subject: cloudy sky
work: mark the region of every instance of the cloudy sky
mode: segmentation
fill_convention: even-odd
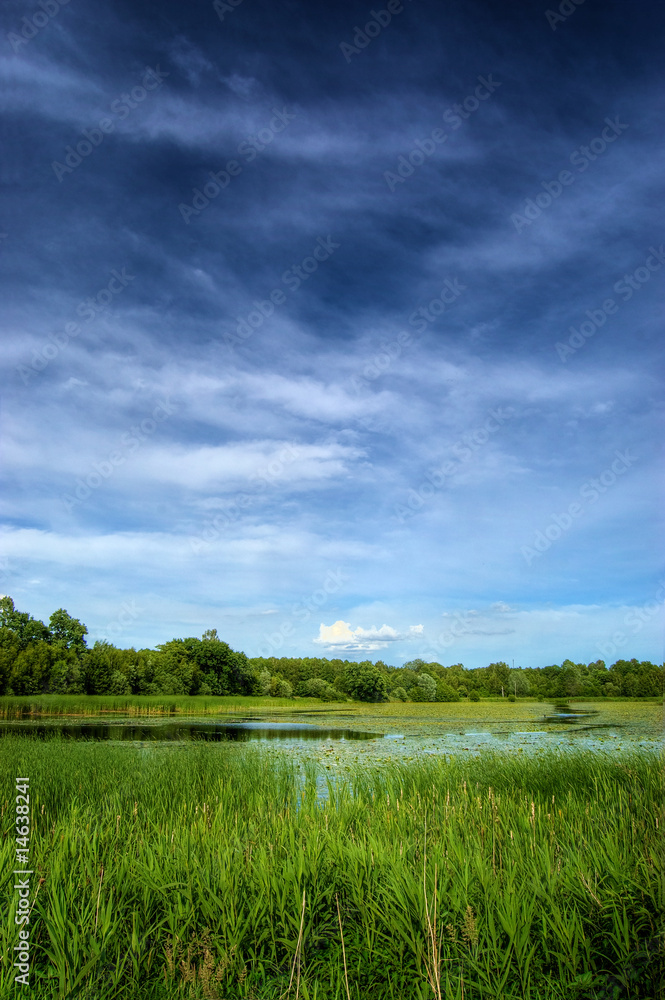
[[[89,626],[90,638],[143,647],[216,627],[222,638],[251,655],[324,655],[400,663],[418,656],[477,668],[499,658],[532,667],[572,659],[662,658],[662,394],[660,362],[665,261],[662,46],[665,22],[660,5],[583,0],[561,5],[393,0],[388,4],[178,0],[99,0],[93,11],[83,0],[7,0],[1,46],[3,135],[0,222],[5,391],[2,413],[2,590],[39,618],[62,606]]]

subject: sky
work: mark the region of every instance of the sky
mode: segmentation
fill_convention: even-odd
[[[557,4],[416,0],[322,4],[257,0],[99,0],[92,11],[82,0],[10,0],[4,6],[0,55],[2,126],[0,253],[3,378],[0,590],[39,619],[62,607],[89,627],[89,639],[142,648],[209,629],[250,656],[325,656],[399,664],[418,657],[477,669],[499,659],[518,666],[628,658],[662,660],[665,571],[662,558],[662,305],[665,286],[662,51],[665,20],[661,5],[579,0]]]

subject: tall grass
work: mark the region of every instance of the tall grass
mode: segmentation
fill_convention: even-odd
[[[525,1000],[618,997],[655,1000],[662,980],[659,964],[663,817],[661,771],[655,756],[549,755],[517,761],[493,754],[463,761],[394,765],[327,782],[327,799],[320,801],[314,767],[266,757],[252,747],[216,745],[147,748],[4,737],[0,742],[0,765],[3,775],[1,862],[2,894],[11,900],[14,776],[31,777],[33,894],[43,878],[33,911],[35,954],[32,996],[96,998],[220,998],[331,1000]],[[2,997],[15,991],[7,957],[16,941],[12,902],[0,929]]]
[[[46,695],[29,696],[0,696],[0,718],[13,719],[24,717],[80,715],[85,716],[97,716],[107,714],[121,714],[129,716],[154,716],[180,714],[244,714],[260,708],[262,714],[273,711],[294,710],[294,700],[266,697],[228,696],[221,697],[172,695],[115,696],[111,695]]]

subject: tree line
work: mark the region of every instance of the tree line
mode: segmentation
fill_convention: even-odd
[[[646,661],[620,659],[608,667],[602,659],[588,664],[564,660],[561,665],[512,669],[502,660],[481,668],[467,669],[460,663],[448,666],[416,658],[397,668],[381,661],[353,661],[312,657],[249,658],[220,639],[215,629],[204,632],[201,638],[172,639],[151,649],[121,649],[101,640],[88,647],[86,626],[60,608],[51,615],[48,625],[15,608],[11,597],[0,598],[0,695],[71,694],[158,695],[257,695],[279,697],[315,697],[328,701],[346,698],[377,703],[390,698],[405,701],[453,701],[501,696],[514,700],[523,697],[550,698],[587,697],[658,697],[664,692],[665,667]]]

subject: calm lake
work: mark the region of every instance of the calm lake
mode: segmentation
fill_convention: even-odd
[[[281,741],[322,740],[326,741],[365,740],[377,738],[380,734],[342,729],[329,729],[296,722],[278,722],[254,719],[229,722],[214,722],[209,719],[155,720],[137,722],[137,719],[108,721],[94,718],[75,722],[59,719],[24,720],[0,724],[0,735],[10,734],[41,738],[60,736],[67,739],[82,740],[135,742],[174,741],[231,741],[236,742],[277,740]]]
[[[323,763],[327,769],[349,769],[367,763],[435,755],[477,755],[488,749],[513,754],[537,754],[552,747],[562,752],[583,748],[614,753],[632,749],[658,752],[663,742],[663,705],[656,702],[603,702],[556,704],[528,701],[510,703],[506,700],[484,702],[351,704],[345,707],[315,708],[296,701],[292,707],[264,714],[257,708],[250,715],[228,714],[220,704],[219,714],[139,717],[135,715],[94,716],[27,716],[0,722],[0,733],[43,739],[57,736],[74,740],[106,741],[146,747],[158,744],[187,747],[199,741],[237,744],[250,742],[270,753],[285,753]]]

